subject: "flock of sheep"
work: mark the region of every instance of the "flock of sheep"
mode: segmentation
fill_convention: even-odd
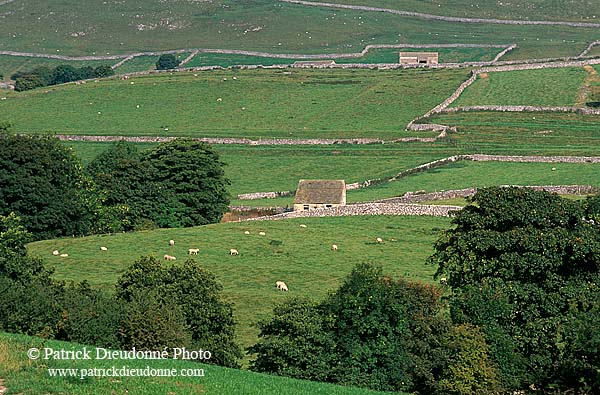
[[[275,285],[278,290],[285,291],[290,291],[286,283],[282,281],[276,281]],[[200,248],[188,248],[188,255],[198,255]],[[52,252],[53,256],[68,257],[68,254],[64,253],[61,254],[57,249]],[[164,255],[164,260],[169,261],[175,261],[177,257],[167,254]],[[229,250],[230,256],[235,256],[239,255],[238,249],[232,248]],[[338,251],[338,244],[331,244],[331,251]],[[172,249],[175,245],[175,241],[171,239],[168,243]],[[376,241],[378,243],[383,243],[383,239],[377,236]],[[261,231],[257,234],[261,236],[266,236],[265,231]],[[101,251],[107,251],[109,248],[102,246],[100,248]],[[300,228],[305,228],[308,227],[304,224],[299,224]],[[246,235],[250,235],[250,231],[245,231],[244,234]],[[445,282],[446,278],[442,278],[444,284]]]

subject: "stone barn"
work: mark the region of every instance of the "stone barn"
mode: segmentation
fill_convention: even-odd
[[[439,60],[438,52],[399,52],[399,63],[405,65],[414,65],[418,64],[431,65],[437,65]]]
[[[313,210],[311,209],[342,206],[346,204],[346,188],[344,180],[300,180],[298,186],[295,196],[294,203],[294,211]]]

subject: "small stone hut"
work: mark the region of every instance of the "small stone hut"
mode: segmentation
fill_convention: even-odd
[[[439,60],[439,56],[437,52],[399,52],[399,63],[407,65],[418,64],[433,65],[437,65]]]
[[[296,192],[294,202],[294,211],[302,211],[325,207],[334,207],[346,205],[346,186],[344,180],[300,180]]]

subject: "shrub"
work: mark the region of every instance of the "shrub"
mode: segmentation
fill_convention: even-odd
[[[180,62],[176,57],[174,54],[164,54],[159,57],[159,58],[156,63],[156,69],[159,70],[165,70],[177,68],[180,63]]]

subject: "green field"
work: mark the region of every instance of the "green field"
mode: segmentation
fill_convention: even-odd
[[[503,113],[491,112],[467,112],[439,115],[430,118],[431,122],[439,123],[458,127],[458,133],[451,133],[448,143],[460,149],[473,153],[483,153],[531,155],[577,155],[600,156],[600,126],[598,116],[566,113]]]
[[[333,0],[329,3],[360,5],[386,8],[448,16],[465,17],[531,20],[535,19],[542,20],[575,21],[600,23],[600,4],[594,1],[579,0],[575,1],[561,0],[521,0],[517,2],[503,2],[492,0],[481,0],[475,3],[469,0],[405,0],[401,1],[395,0]]]
[[[371,217],[346,217],[275,221],[255,221],[212,225],[182,229],[170,229],[80,238],[68,238],[31,243],[28,248],[32,254],[41,256],[56,270],[54,278],[77,281],[86,280],[92,285],[112,292],[119,275],[141,255],[154,255],[158,257],[168,254],[176,256],[179,261],[186,260],[187,248],[200,248],[200,253],[195,259],[212,272],[223,285],[225,297],[235,304],[235,317],[239,323],[238,336],[247,347],[256,341],[257,331],[253,324],[269,315],[276,304],[293,296],[323,297],[338,286],[356,263],[367,262],[382,265],[385,273],[394,276],[403,276],[412,280],[431,281],[435,268],[425,265],[425,260],[433,251],[433,244],[439,230],[449,226],[449,218],[421,217],[375,216]],[[284,280],[291,290],[287,293],[278,292],[274,285],[277,280]],[[68,258],[61,258],[51,255],[54,249],[70,254]],[[240,256],[229,256],[229,248],[237,248]],[[329,249],[333,242],[340,247],[336,253]],[[386,240],[382,245],[375,242],[377,236]],[[171,250],[168,242],[175,239],[175,247]],[[109,251],[101,252],[99,246],[106,246]],[[265,231],[267,236],[258,236],[259,231]],[[306,224],[308,228],[299,228],[300,223]],[[251,235],[243,235],[247,229]]]
[[[312,138],[343,138],[370,137],[391,139],[409,136],[428,136],[423,133],[405,132],[404,128],[412,118],[425,112],[445,99],[467,76],[467,70],[397,70],[373,72],[369,70],[295,70],[286,71],[278,70],[234,70],[147,76],[132,78],[128,80],[111,79],[80,85],[71,84],[42,88],[25,92],[6,92],[7,99],[0,101],[0,112],[6,120],[14,123],[14,131],[36,133],[49,131],[58,133],[100,135],[186,136]]]
[[[493,72],[485,75],[479,74],[477,80],[463,92],[459,99],[454,102],[452,106],[491,105],[521,105],[544,106],[574,106],[577,99],[578,90],[586,77],[586,71],[582,68],[558,68],[554,69],[527,70],[504,72]]]
[[[7,394],[35,395],[40,394],[63,394],[98,395],[112,394],[177,395],[201,394],[214,395],[280,395],[284,387],[286,392],[301,395],[375,395],[384,393],[369,390],[286,378],[191,362],[179,359],[155,360],[136,359],[132,360],[118,360],[96,359],[96,351],[94,347],[87,347],[90,353],[91,360],[77,359],[58,360],[54,359],[32,361],[27,358],[27,351],[31,348],[73,351],[82,351],[84,346],[74,343],[69,343],[19,335],[0,333],[0,387],[9,388]],[[177,377],[88,377],[80,380],[81,370],[98,369],[112,369],[113,365],[118,369],[125,366],[130,369],[176,369]],[[78,369],[76,377],[50,377],[49,369]],[[197,377],[181,377],[185,374]]]
[[[48,3],[31,0],[17,0],[0,7],[6,17],[0,25],[0,47],[5,50],[74,55],[96,55],[190,48],[218,48],[256,50],[283,53],[310,53],[355,52],[362,50],[366,44],[430,43],[484,43],[507,44],[518,42],[519,49],[509,54],[508,58],[522,58],[577,55],[591,42],[598,39],[597,28],[576,28],[560,26],[524,26],[485,24],[465,24],[403,17],[386,13],[339,10],[290,4],[269,0],[238,1],[230,0],[216,0],[209,2],[152,2],[133,0],[123,3],[83,2],[72,0]],[[427,11],[427,3],[412,1],[420,10]]]

